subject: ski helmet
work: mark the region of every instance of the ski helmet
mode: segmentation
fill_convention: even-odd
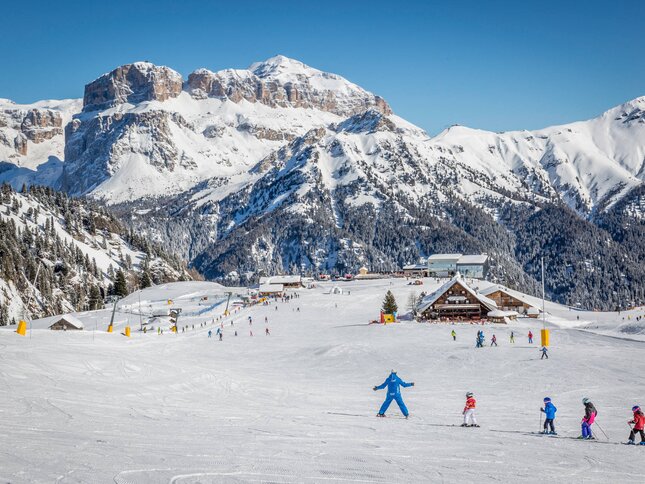
[[[632,411],[635,412],[640,410],[640,406],[636,405],[632,407]]]
[[[586,397],[582,399],[582,403],[585,404],[589,403],[590,401],[590,399]]]
[[[551,398],[550,397],[546,397],[542,400],[546,403],[547,402],[551,402]]]
[[[473,397],[473,393],[472,392],[468,392],[466,395],[467,398],[469,398]]]

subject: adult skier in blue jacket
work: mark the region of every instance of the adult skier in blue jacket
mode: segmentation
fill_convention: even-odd
[[[383,389],[387,387],[387,396],[376,417],[385,417],[385,413],[393,400],[395,400],[404,416],[408,418],[409,414],[408,410],[402,398],[400,387],[410,387],[415,385],[414,382],[408,383],[399,378],[395,371],[393,369],[391,373],[381,385],[373,387],[374,391]]]

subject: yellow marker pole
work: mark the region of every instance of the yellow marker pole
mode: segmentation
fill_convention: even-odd
[[[544,347],[548,347],[549,345],[549,330],[547,329],[542,329],[541,332],[541,345]]]
[[[542,347],[549,347],[549,331],[546,327],[545,298],[545,292],[544,269],[544,262],[542,257],[541,260],[542,285],[542,305],[543,323],[543,327],[541,330],[541,343]]]
[[[26,336],[27,323],[23,320],[20,320],[17,328],[16,333],[22,336]]]
[[[131,330],[130,326],[126,326],[125,329],[125,335],[126,337],[130,337],[131,335]]]
[[[113,331],[113,326],[114,325],[110,324],[107,329],[108,334],[109,333],[112,333]]]

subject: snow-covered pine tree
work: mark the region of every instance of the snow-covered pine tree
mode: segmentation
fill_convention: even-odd
[[[385,314],[392,314],[398,311],[398,307],[394,296],[390,290],[388,290],[385,296],[383,303],[382,309]]]

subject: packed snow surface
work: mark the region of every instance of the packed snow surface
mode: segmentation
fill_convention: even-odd
[[[409,321],[384,326],[366,324],[376,318],[386,290],[393,290],[402,314],[410,292],[431,291],[445,281],[425,280],[423,286],[409,286],[402,279],[319,284],[317,288],[298,291],[299,299],[238,310],[223,320],[224,341],[206,335],[218,327],[223,305],[179,323],[196,327],[180,334],[137,331],[128,339],[118,332],[105,333],[110,311],[77,314],[87,328],[83,331],[54,332],[35,321],[31,337],[20,337],[8,329],[0,330],[0,433],[5,444],[0,452],[0,482],[94,482],[145,483],[274,482],[278,483],[329,482],[391,483],[398,482],[639,482],[642,478],[642,448],[618,445],[627,438],[631,406],[645,401],[642,380],[645,343],[640,341],[590,332],[595,325],[617,328],[643,314],[643,308],[623,314],[579,312],[547,302],[548,325],[551,329],[550,360],[540,360],[539,345],[526,342],[529,328],[538,335],[542,322],[523,318],[509,325],[421,324]],[[148,289],[141,293],[142,300],[160,304],[172,294],[173,303],[189,309],[219,295],[221,287],[192,282]],[[382,383],[392,369],[416,386],[402,390],[412,418],[402,420],[394,403],[385,419],[374,418],[386,392],[372,392],[372,386]],[[591,399],[599,410],[598,423],[609,437],[608,442],[596,425],[597,442],[578,441],[583,396]],[[556,421],[557,439],[538,435],[543,397],[550,396],[558,409]],[[480,428],[459,428],[467,391],[475,392]],[[485,331],[486,348],[474,349],[476,330]],[[139,293],[119,304],[137,306]],[[342,285],[343,294],[330,294],[333,285]],[[487,346],[495,333],[500,347]],[[511,330],[517,335],[515,344],[508,342]],[[456,342],[449,336],[452,329],[458,333]]]

